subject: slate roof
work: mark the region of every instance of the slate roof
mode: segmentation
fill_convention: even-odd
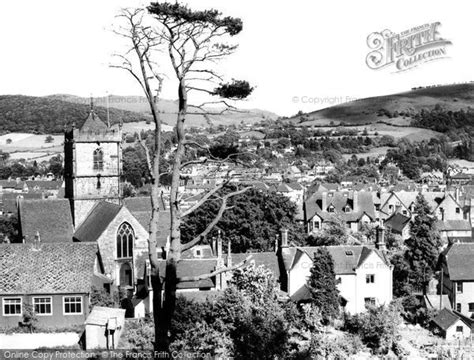
[[[97,245],[93,243],[41,243],[38,251],[31,244],[0,244],[0,295],[30,294],[89,293],[91,287],[95,261],[98,252]]]
[[[177,275],[178,277],[191,276],[196,276],[204,274],[208,274],[215,270],[217,263],[216,258],[212,259],[183,259],[179,261]],[[192,289],[201,288],[214,287],[214,282],[212,278],[197,281],[181,282],[177,284],[177,289]],[[164,280],[164,275],[166,272],[166,260],[159,260],[159,269],[161,278]]]
[[[355,274],[355,270],[374,252],[388,265],[389,265],[382,253],[381,253],[376,249],[358,245],[341,245],[339,246],[327,246],[325,247],[330,254],[334,262],[334,268],[336,275],[351,274]],[[297,263],[297,261],[302,252],[305,252],[312,260],[314,257],[314,253],[322,247],[297,247],[295,252],[291,261],[292,266]],[[286,266],[290,261],[284,259],[286,269],[288,270],[292,268]],[[297,250],[301,253],[299,255]]]
[[[63,243],[72,242],[73,232],[73,225],[70,205],[67,199],[28,200],[22,199],[20,202],[20,219],[21,233],[27,243],[33,242],[36,234],[38,232],[43,243],[56,243],[60,242]]]
[[[410,223],[410,217],[408,217],[400,213],[395,213],[387,219],[385,220],[384,225],[391,228],[393,230],[398,233],[402,233],[403,229]]]
[[[305,203],[305,207],[306,219],[308,220],[312,218],[316,215],[320,216],[323,220],[331,220],[335,215],[347,222],[356,222],[365,214],[374,220],[376,218],[375,213],[375,209],[371,192],[360,191],[358,192],[351,191],[347,192],[341,191],[339,192],[331,192],[326,194],[326,206],[323,210],[323,192],[318,192],[312,195]],[[350,210],[347,214],[344,210],[346,206],[349,206]],[[332,213],[327,210],[332,206],[334,208],[334,212]],[[357,201],[354,203],[354,197],[357,196]]]
[[[30,191],[35,187],[37,187],[41,190],[59,190],[62,184],[62,181],[56,181],[36,180],[32,180],[30,181],[26,181],[26,183]]]
[[[101,235],[116,216],[120,210],[122,206],[105,201],[101,201],[94,206],[88,216],[76,230],[74,234],[74,239],[81,242],[96,242]]]
[[[89,114],[88,118],[86,120],[80,129],[80,132],[98,132],[105,131],[108,129],[106,124],[100,119],[96,113],[92,110]]]
[[[449,274],[449,278],[453,281],[465,281],[474,280],[474,243],[454,243],[443,252],[444,257],[447,265]]]
[[[436,222],[436,226],[438,230],[443,231],[471,231],[472,229],[469,220],[447,220],[441,221],[441,220]]]
[[[239,263],[245,259],[250,255],[252,256],[250,262],[254,261],[256,266],[262,265],[272,271],[278,281],[280,277],[280,271],[279,267],[277,254],[274,252],[260,252],[258,253],[239,253],[231,254],[232,264],[235,265]]]
[[[444,307],[432,321],[434,323],[440,328],[445,331],[449,329],[452,326],[459,320],[463,321],[464,322],[462,318],[454,313],[454,312]]]

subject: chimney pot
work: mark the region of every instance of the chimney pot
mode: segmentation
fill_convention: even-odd
[[[281,246],[284,247],[288,247],[288,229],[284,228],[282,228],[281,231]]]

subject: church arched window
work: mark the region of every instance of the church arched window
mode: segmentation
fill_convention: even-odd
[[[93,155],[93,169],[96,170],[103,170],[103,153],[102,149],[98,148],[99,149],[94,150]]]
[[[123,223],[119,228],[117,234],[117,258],[131,258],[133,255],[133,244],[135,236],[134,237],[134,232],[131,226],[127,223]]]

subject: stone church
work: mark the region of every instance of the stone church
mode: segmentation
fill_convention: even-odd
[[[99,250],[99,257],[111,289],[125,289],[133,295],[134,306],[141,303],[142,309],[134,312],[143,315],[150,310],[148,253],[148,224],[151,212],[150,197],[123,198],[121,185],[122,169],[122,126],[112,127],[99,119],[92,106],[87,119],[80,128],[73,126],[65,131],[64,144],[64,196],[56,199],[36,200],[18,199],[18,209],[21,236],[24,244],[43,243],[96,242]],[[200,245],[183,254],[183,258],[179,276],[188,276],[211,272],[223,264],[222,246]],[[166,205],[162,203],[157,244],[158,254],[163,266],[163,273],[169,238],[169,214],[166,210]],[[205,280],[180,284],[179,291],[198,291],[215,290],[222,287],[221,279],[212,278]]]

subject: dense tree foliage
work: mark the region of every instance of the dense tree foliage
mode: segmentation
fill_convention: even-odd
[[[0,100],[0,132],[30,132],[40,134],[45,134],[52,133],[59,134],[63,133],[65,124],[72,124],[74,121],[79,128],[87,118],[90,109],[90,105],[62,101],[55,98],[45,97],[37,97],[14,95],[1,95]],[[115,123],[122,122],[128,122],[145,121],[147,117],[143,114],[111,108],[109,110],[110,117]],[[107,117],[107,110],[103,107],[95,107],[96,112],[104,121]]]
[[[280,233],[281,228],[285,227],[289,229],[289,239],[299,242],[304,237],[303,230],[294,221],[297,210],[295,205],[285,197],[274,192],[266,190],[250,189],[248,192],[230,198],[228,204],[231,208],[226,211],[221,220],[217,223],[215,232],[211,233],[211,237],[217,235],[217,229],[223,229],[224,237],[232,242],[232,252],[245,252],[250,249],[260,251],[274,251],[275,241]],[[220,200],[212,200],[207,202],[193,213],[186,217],[182,224],[181,230],[183,242],[189,241],[204,230],[216,215],[220,206]]]

